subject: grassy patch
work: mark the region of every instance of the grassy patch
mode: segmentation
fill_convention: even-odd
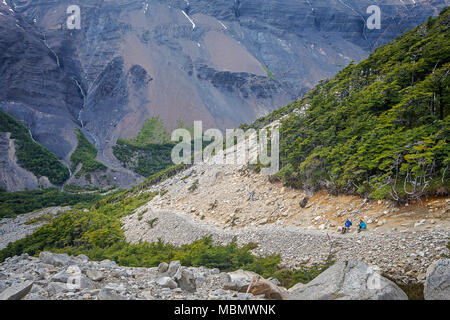
[[[262,65],[262,66],[264,69],[267,75],[267,77],[268,77],[273,80],[275,80],[275,77],[271,71],[263,64]]]

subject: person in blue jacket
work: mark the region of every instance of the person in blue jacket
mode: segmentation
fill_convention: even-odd
[[[359,225],[358,229],[358,233],[361,231],[366,229],[367,227],[366,223],[361,219]]]
[[[342,227],[342,232],[343,234],[346,233],[351,226],[352,225],[351,221],[347,218],[346,222],[345,223],[343,229]]]

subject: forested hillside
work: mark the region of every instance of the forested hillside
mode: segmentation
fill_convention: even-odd
[[[287,185],[317,190],[323,188],[337,192],[356,193],[378,199],[387,197],[396,200],[420,196],[430,192],[442,194],[448,193],[449,167],[450,161],[448,139],[449,135],[450,77],[450,39],[449,35],[450,11],[447,7],[436,19],[430,19],[423,25],[417,27],[387,45],[380,47],[365,60],[358,64],[350,64],[331,80],[324,80],[301,100],[258,120],[251,126],[260,127],[284,115],[289,114],[282,123],[281,134],[280,158],[282,170],[277,174]]]

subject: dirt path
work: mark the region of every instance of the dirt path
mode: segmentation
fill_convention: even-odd
[[[343,235],[335,233],[328,233],[317,230],[309,230],[291,226],[269,225],[254,227],[223,229],[196,217],[179,212],[154,210],[149,206],[145,206],[132,215],[123,218],[125,234],[128,241],[135,243],[142,241],[154,242],[160,239],[164,241],[178,245],[188,243],[208,235],[212,235],[214,241],[220,243],[227,243],[236,236],[239,244],[254,242],[259,245],[255,253],[266,254],[281,254],[283,263],[287,266],[296,266],[306,263],[324,262],[331,250],[336,260],[358,259],[376,266],[383,271],[402,278],[424,279],[426,270],[430,263],[444,254],[449,254],[446,246],[450,233],[446,230],[423,231],[403,233],[396,232],[382,233],[363,232],[359,234],[353,231],[349,234]],[[157,219],[151,228],[148,222]]]

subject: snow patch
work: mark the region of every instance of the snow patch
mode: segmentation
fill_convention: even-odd
[[[226,31],[228,29],[225,24],[223,24],[220,20],[219,22]]]
[[[186,18],[190,21],[193,27],[192,29],[194,30],[196,26],[193,20],[188,16],[184,10],[181,10],[181,11]]]

